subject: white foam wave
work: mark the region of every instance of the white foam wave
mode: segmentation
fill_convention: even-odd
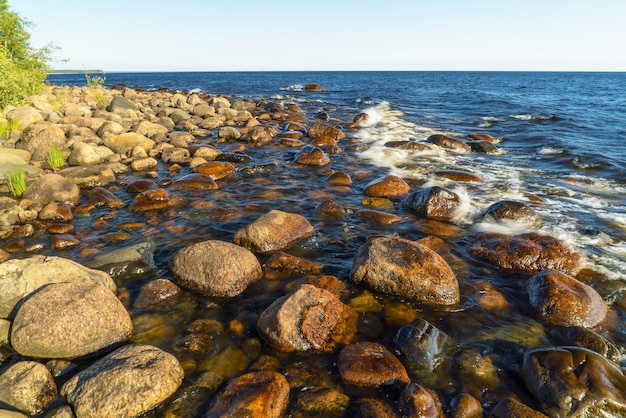
[[[540,155],[541,154],[546,155],[555,155],[562,154],[564,151],[565,150],[551,147],[544,147],[539,150]]]
[[[520,120],[531,120],[533,119],[533,115],[529,114],[519,114],[515,115],[511,115],[512,118]]]
[[[504,119],[496,117],[490,116],[484,116],[480,118],[480,119],[487,122],[494,122],[503,121]]]
[[[287,87],[280,88],[280,90],[289,91],[298,91],[296,92],[303,91],[305,87],[299,84],[295,84]]]

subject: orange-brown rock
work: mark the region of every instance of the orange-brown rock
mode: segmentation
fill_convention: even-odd
[[[160,278],[149,282],[141,287],[138,295],[133,304],[134,308],[139,309],[151,309],[162,308],[167,309],[173,306],[181,292],[180,288],[169,280]]]
[[[324,200],[317,206],[315,211],[316,215],[322,219],[327,220],[340,220],[344,218],[347,213],[346,209],[340,206],[339,204],[332,200]]]
[[[150,180],[137,180],[127,185],[126,191],[130,193],[140,193],[149,190],[157,189],[158,187],[156,183]]]
[[[331,125],[317,118],[310,126],[308,134],[310,138],[329,137],[338,140],[345,138],[345,134],[340,128]]]
[[[186,202],[183,199],[177,196],[169,194],[165,189],[155,189],[154,190],[150,190],[137,194],[134,199],[128,207],[129,212],[142,212],[154,210],[162,210],[177,206]]]
[[[469,248],[469,254],[473,257],[487,262],[501,268],[531,273],[536,273],[545,269],[555,269],[574,276],[581,268],[585,258],[582,253],[570,245],[551,236],[543,235],[534,232],[515,236],[508,236],[497,234],[480,234],[475,237]]]
[[[42,208],[38,215],[38,218],[43,221],[56,222],[70,222],[73,218],[72,210],[70,206],[66,204],[54,202],[50,202]]]
[[[466,153],[471,152],[471,147],[466,143],[460,140],[441,134],[433,134],[426,139],[426,142],[431,143],[440,147],[446,149],[457,152]]]
[[[96,207],[103,206],[113,209],[118,209],[124,207],[125,203],[110,191],[101,187],[97,187],[89,191],[88,198],[88,202]]]
[[[458,303],[460,298],[459,285],[455,276],[450,267],[443,258],[433,251],[416,242],[394,237],[374,237],[369,239],[358,251],[354,259],[351,274],[352,280],[356,283],[364,282],[374,290],[408,299],[420,303],[436,305],[452,305]]]
[[[547,416],[540,412],[533,409],[511,396],[502,400],[494,407],[489,415],[489,418],[547,418]],[[482,417],[481,413],[480,417]]]
[[[369,223],[383,225],[389,225],[403,221],[403,218],[397,215],[375,210],[360,210],[355,213],[355,216],[359,218],[364,220]]]
[[[214,180],[218,180],[230,176],[235,175],[237,171],[236,167],[232,163],[224,161],[212,161],[196,166],[192,169],[192,172],[202,174],[209,176]]]
[[[453,221],[456,214],[456,210],[459,206],[461,202],[459,196],[453,192],[438,186],[434,186],[412,192],[403,201],[404,205],[412,210],[417,214],[426,218],[441,221]]]
[[[282,417],[288,405],[290,392],[289,382],[282,374],[271,371],[258,371],[242,375],[231,380],[222,391],[218,394],[208,410],[203,416],[207,418],[233,417],[249,417],[253,418],[272,417]]]
[[[66,249],[71,248],[76,246],[81,243],[75,236],[67,234],[59,234],[51,236],[50,242],[53,249]]]
[[[444,416],[442,406],[439,397],[436,392],[420,385],[412,382],[405,387],[401,394],[400,401],[400,409],[406,416],[417,417],[440,417]]]
[[[386,147],[404,150],[411,151],[426,151],[434,148],[430,145],[425,143],[406,140],[397,140],[395,141],[389,141],[384,144]]]
[[[219,187],[212,177],[206,174],[196,173],[192,173],[181,177],[175,180],[172,184],[173,187],[177,187],[186,189],[199,190],[214,190],[219,189]]]
[[[537,227],[541,225],[542,221],[538,214],[530,207],[523,202],[507,200],[503,200],[490,205],[485,211],[481,219],[499,223],[515,223],[528,226],[529,227]]]
[[[350,417],[361,418],[398,418],[398,416],[391,406],[383,400],[374,398],[361,398],[353,401],[348,412]]]
[[[302,148],[300,152],[296,155],[295,160],[298,164],[309,165],[321,166],[328,165],[331,161],[327,154],[319,148],[309,145],[307,145]]]
[[[234,239],[234,243],[242,246],[258,253],[271,253],[277,251],[286,249],[300,240],[310,236],[313,232],[313,226],[309,223],[307,219],[300,215],[276,210],[271,210],[252,223],[239,229],[236,233]]]
[[[316,83],[307,83],[304,88],[304,90],[308,91],[323,92],[326,90],[320,85]]]
[[[316,275],[321,274],[323,266],[319,264],[279,251],[271,255],[264,266],[264,278],[269,279],[282,279],[296,276],[311,275]]]
[[[386,387],[390,387],[409,383],[410,381],[407,371],[398,358],[383,345],[379,343],[371,342],[357,342],[357,343],[345,346],[339,354],[337,364],[342,380],[344,384],[359,387],[369,387],[373,388]]]
[[[446,178],[450,180],[461,182],[475,182],[479,183],[483,182],[483,178],[479,175],[472,173],[464,171],[458,170],[438,170],[433,172],[434,176]]]
[[[365,195],[371,197],[387,197],[387,198],[405,195],[411,191],[410,186],[400,177],[394,175],[390,175],[386,177],[377,179],[371,182],[365,187],[364,192]]]
[[[335,185],[348,186],[352,184],[352,180],[350,176],[346,173],[341,171],[337,171],[329,176],[326,180],[329,184]]]
[[[471,139],[477,141],[486,141],[492,143],[498,142],[498,140],[492,136],[488,134],[482,133],[471,133],[467,136]]]

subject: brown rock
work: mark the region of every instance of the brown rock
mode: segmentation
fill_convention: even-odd
[[[155,182],[148,180],[137,180],[127,185],[126,191],[130,193],[139,193],[144,192],[149,190],[153,190],[159,188]]]
[[[230,243],[216,240],[211,240],[190,245],[179,250],[171,259],[169,265],[176,282],[185,287],[207,296],[220,297],[233,297],[240,294],[252,283],[262,278],[262,268],[255,255],[246,249]]]
[[[31,157],[32,161],[45,161],[49,150],[53,147],[61,147],[65,144],[66,140],[65,132],[60,125],[44,122],[39,122],[30,125],[24,129],[20,138],[16,144],[16,148],[23,149],[32,153]]]
[[[405,195],[411,191],[410,187],[404,180],[397,176],[393,175],[389,175],[389,176],[372,181],[365,187],[364,192],[365,195],[371,197],[387,197],[387,198]]]
[[[602,356],[592,351],[577,347],[541,347],[526,351],[521,368],[523,378],[527,388],[542,405],[544,411],[550,416],[626,416],[626,377],[623,371],[618,366]]]
[[[278,299],[267,308],[260,316],[257,323],[257,329],[259,333],[268,344],[279,351],[288,352],[332,352],[337,346],[350,342],[356,331],[357,313],[350,307],[344,304],[334,295],[327,291],[304,283],[300,288],[289,294]]]
[[[364,282],[372,288],[377,291],[409,299],[416,302],[437,305],[452,305],[459,302],[460,296],[458,283],[450,267],[440,255],[416,242],[393,237],[377,237],[369,239],[359,250],[354,259],[351,274],[352,280],[356,283]]]
[[[51,201],[55,201],[68,204],[75,205],[80,204],[80,189],[76,184],[58,174],[46,174],[36,181],[31,183],[23,194],[23,198],[45,204]]]
[[[402,364],[384,345],[373,342],[358,342],[343,348],[339,354],[337,364],[342,380],[344,384],[359,387],[365,387],[378,388],[382,386],[395,386],[409,383],[410,379],[406,370]]]
[[[116,350],[79,373],[66,382],[61,389],[61,396],[72,406],[76,416],[107,417],[119,416],[124,417],[135,417],[149,411],[163,402],[180,387],[184,373],[177,359],[170,354],[156,347],[137,344],[130,344]]]
[[[345,133],[339,128],[331,125],[317,118],[310,126],[308,134],[310,138],[328,137],[332,138],[338,141],[345,138]]]
[[[50,240],[52,248],[57,249],[65,249],[72,248],[80,244],[80,242],[75,236],[68,234],[58,234],[52,236]]]
[[[290,389],[287,379],[280,373],[269,371],[259,371],[242,375],[230,381],[224,389],[217,396],[209,409],[203,416],[207,418],[233,417],[249,417],[253,418],[276,417],[282,417],[287,407],[289,401]]]
[[[471,133],[467,136],[471,139],[477,141],[486,141],[492,143],[498,142],[498,140],[492,136],[488,134],[482,133]]]
[[[321,166],[328,165],[331,161],[327,154],[319,148],[307,145],[302,148],[300,152],[296,155],[295,160],[298,164],[309,165]]]
[[[450,418],[483,418],[483,409],[479,400],[472,396],[466,393],[461,393],[453,398],[450,404],[450,409],[451,411]]]
[[[273,141],[274,137],[268,130],[266,126],[262,125],[258,125],[251,128],[241,136],[240,140],[246,142],[257,144],[265,144]]]
[[[159,278],[149,282],[141,287],[138,295],[133,305],[137,309],[146,309],[167,308],[172,307],[181,291],[180,288],[170,281],[168,280]]]
[[[296,276],[311,275],[316,275],[321,274],[323,266],[319,264],[279,251],[271,255],[264,266],[264,278],[269,279],[282,279]]]
[[[155,146],[155,142],[143,135],[133,132],[130,132],[104,138],[104,145],[106,146],[118,154],[129,155],[137,145],[147,151],[151,150]]]
[[[438,170],[433,172],[434,176],[440,177],[459,182],[474,182],[479,183],[483,182],[483,178],[476,174],[464,171],[458,170]]]
[[[140,158],[135,160],[131,162],[131,169],[135,172],[153,170],[158,167],[158,161],[154,158],[149,157],[145,158]]]
[[[608,308],[602,297],[591,287],[562,272],[555,270],[545,270],[530,278],[526,283],[526,288],[529,294],[530,302],[541,318],[549,323],[557,325],[593,327],[602,321],[608,312]]]
[[[509,397],[499,402],[494,408],[489,415],[489,418],[547,418],[547,416],[533,409],[512,397]]]
[[[442,148],[458,152],[467,153],[471,152],[470,146],[464,142],[450,137],[442,134],[433,134],[426,139],[426,142],[434,144]]]
[[[136,195],[134,199],[128,207],[129,212],[142,212],[154,210],[163,210],[183,204],[184,200],[177,196],[169,194],[163,189],[156,189],[152,190],[147,190]]]
[[[192,173],[181,177],[175,180],[172,184],[173,187],[177,187],[186,189],[199,190],[215,190],[220,188],[211,176],[204,174],[196,173]]]
[[[232,163],[223,161],[211,161],[206,163],[195,166],[192,170],[194,173],[203,174],[208,176],[215,180],[221,179],[225,177],[231,176],[236,174],[237,170],[235,166]]]
[[[351,404],[351,408],[349,410],[349,416],[357,418],[397,418],[398,416],[391,406],[383,400],[371,398],[361,398],[356,400]]]
[[[469,254],[473,257],[480,259],[501,268],[526,272],[535,273],[545,269],[555,269],[573,275],[579,271],[584,260],[584,255],[568,244],[553,237],[534,233],[529,233],[517,236],[507,236],[495,234],[479,234],[469,248]]]
[[[4,403],[24,412],[32,416],[41,413],[46,406],[57,397],[57,389],[53,377],[46,367],[40,363],[32,361],[19,361],[5,368],[0,376],[0,403]],[[0,415],[4,416],[3,410],[0,410]],[[13,415],[7,415],[8,418]]]
[[[304,90],[308,91],[323,92],[326,90],[320,85],[316,83],[307,83],[304,88]]]
[[[109,165],[104,164],[101,165],[70,167],[59,171],[58,173],[81,188],[103,187],[116,181],[115,173]],[[126,170],[126,165],[122,167]]]
[[[432,146],[424,143],[406,140],[398,140],[396,141],[390,141],[385,143],[384,146],[391,148],[406,150],[411,151],[426,151],[434,149]]]
[[[509,222],[517,223],[531,227],[537,227],[541,225],[542,221],[538,214],[531,208],[523,202],[505,200],[497,202],[489,206],[483,215],[483,220],[486,220],[498,223]]]
[[[372,210],[360,210],[355,213],[355,216],[359,218],[364,220],[369,223],[383,225],[388,225],[396,223],[403,221],[402,217],[392,214],[384,212]]]
[[[453,192],[437,186],[434,186],[413,192],[404,199],[404,205],[412,210],[420,216],[430,219],[441,221],[450,221],[454,220],[456,213],[455,213],[461,202],[459,196]]]
[[[105,206],[112,209],[118,209],[124,207],[125,203],[110,191],[101,187],[97,187],[89,191],[88,198],[88,202],[96,207]]]
[[[332,174],[327,178],[327,182],[332,185],[347,186],[351,185],[352,184],[352,180],[350,176],[346,173],[341,171],[339,171]]]
[[[38,216],[40,220],[51,222],[70,222],[73,218],[72,209],[67,204],[55,202],[50,202],[46,205],[45,205],[39,213]]]
[[[400,410],[408,416],[415,417],[444,417],[442,406],[437,393],[416,383],[411,382],[407,385],[401,393],[400,402]]]
[[[350,401],[348,396],[332,388],[317,387],[301,391],[298,396],[296,408],[304,414],[315,415],[323,414],[324,416],[337,417],[345,416],[345,411]]]
[[[73,358],[90,354],[128,339],[132,331],[132,322],[128,313],[113,292],[103,286],[91,284],[67,283],[55,283],[46,286],[28,298],[19,309],[14,319],[11,337],[11,344],[16,351],[24,356],[44,358]]]
[[[348,212],[337,203],[331,200],[325,200],[317,206],[315,211],[316,215],[322,219],[327,220],[342,220]]]
[[[265,254],[270,253],[288,248],[300,240],[310,236],[313,232],[313,226],[301,215],[284,212],[277,210],[271,210],[252,223],[238,230],[235,235],[234,239],[234,243],[242,246],[255,252]]]

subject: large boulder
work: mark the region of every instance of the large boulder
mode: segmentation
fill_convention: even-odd
[[[233,297],[239,295],[251,284],[261,279],[263,274],[261,266],[255,255],[245,248],[226,242],[215,240],[211,240],[190,245],[181,249],[171,258],[169,266],[177,283],[182,286],[207,296],[220,297]]]
[[[463,153],[467,153],[471,152],[471,148],[468,144],[463,141],[441,134],[434,134],[429,136],[426,140],[427,143],[431,143],[445,149],[457,152]]]
[[[26,299],[17,312],[13,324],[11,334],[11,345],[21,355],[30,357],[47,358],[74,358],[93,353],[127,340],[132,332],[132,321],[126,309],[111,290],[101,285],[76,283],[53,283],[44,287]]]
[[[372,197],[396,197],[405,195],[411,191],[410,186],[400,177],[394,175],[390,175],[383,178],[377,179],[369,183],[364,190],[364,195]]]
[[[300,215],[276,210],[271,210],[252,223],[238,230],[234,237],[234,243],[240,245],[257,253],[266,254],[286,249],[302,239],[309,237],[313,232],[313,226],[309,223],[307,219]]]
[[[369,239],[358,251],[354,259],[351,274],[352,280],[356,283],[364,283],[377,291],[409,299],[415,302],[434,305],[452,305],[458,303],[460,299],[459,284],[450,267],[442,257],[428,248],[416,242],[394,237],[374,237]]]
[[[356,331],[357,314],[352,308],[344,304],[331,292],[308,284],[303,284],[296,290],[289,294],[278,299],[267,308],[260,316],[257,323],[257,330],[264,340],[275,349],[285,352],[330,352],[340,345],[351,341]]]
[[[36,255],[25,259],[12,259],[0,264],[0,318],[8,318],[18,303],[25,297],[47,284],[68,282],[75,283],[84,283],[99,284],[104,286],[113,292],[116,292],[116,285],[108,274],[98,270],[94,270],[70,260],[59,257]]]
[[[342,380],[346,385],[358,387],[369,387],[373,388],[386,387],[391,387],[404,384],[408,384],[410,381],[407,371],[398,358],[383,345],[379,343],[362,341],[344,347],[339,354],[337,364]]]
[[[566,417],[575,416],[626,416],[626,377],[623,371],[618,366],[602,356],[588,349],[576,347],[541,347],[529,350],[525,353],[522,365],[522,376],[528,389],[542,405],[545,412],[550,416]]]
[[[109,165],[105,164],[69,167],[59,171],[58,174],[77,185],[80,188],[86,188],[103,187],[116,181],[115,173]]]
[[[93,145],[83,142],[77,142],[73,147],[68,160],[69,165],[74,166],[102,164],[109,156],[113,155],[113,151],[106,147]]]
[[[184,373],[177,359],[170,354],[156,347],[147,345],[131,344],[118,349],[71,378],[61,388],[61,396],[72,406],[76,416],[107,417],[134,417],[152,409],[163,402],[180,387]]]
[[[542,222],[541,219],[537,213],[525,203],[517,201],[503,200],[490,205],[485,211],[483,215],[483,220],[499,223],[511,223],[531,227],[536,227],[540,226]]]
[[[203,416],[207,418],[232,417],[282,417],[288,405],[290,392],[289,382],[282,374],[270,371],[257,371],[240,376],[230,381],[214,400],[209,409]]]
[[[146,152],[155,146],[155,142],[143,135],[133,132],[129,132],[122,134],[104,138],[104,145],[111,149],[114,152],[118,154],[129,155],[135,147],[142,147]]]
[[[604,319],[608,311],[608,307],[601,296],[591,287],[558,270],[545,270],[531,277],[526,283],[526,288],[528,292],[531,306],[537,311],[539,316],[548,323],[558,325],[593,327]]]
[[[455,221],[457,209],[461,203],[460,197],[454,192],[438,186],[433,186],[427,188],[415,191],[406,196],[403,202],[405,206],[412,210],[420,216],[430,219],[441,221]]]
[[[345,134],[340,128],[331,125],[317,118],[311,125],[309,129],[308,135],[312,138],[330,137],[335,140],[339,140],[345,138]]]
[[[6,116],[8,120],[17,122],[19,129],[23,130],[35,123],[43,121],[42,111],[30,106],[25,106],[27,107],[22,107],[13,109],[8,112]]]
[[[480,234],[475,237],[469,248],[469,255],[504,269],[533,273],[536,273],[545,269],[556,269],[574,276],[581,268],[585,258],[582,253],[570,245],[554,237],[532,232],[516,236],[507,236],[499,234]]]
[[[37,181],[31,183],[24,192],[23,198],[45,204],[51,201],[55,201],[75,205],[80,204],[80,188],[73,182],[58,174],[51,173],[43,176]]]
[[[32,361],[19,361],[6,368],[0,375],[0,403],[5,403],[32,416],[41,413],[48,404],[57,397],[57,388],[53,377],[48,369],[43,364]],[[0,416],[5,416],[2,411],[0,409]]]
[[[56,147],[62,147],[66,141],[65,131],[58,125],[45,122],[39,122],[29,126],[23,131],[20,140],[16,143],[16,148],[24,149],[32,153],[32,161],[45,161],[51,148]]]

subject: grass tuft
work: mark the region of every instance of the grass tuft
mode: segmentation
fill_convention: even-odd
[[[58,146],[54,146],[50,148],[46,157],[46,162],[48,163],[49,167],[55,170],[59,169],[65,165],[65,156],[61,148],[57,147]]]
[[[8,175],[6,180],[10,191],[14,197],[19,198],[23,195],[27,187],[24,172],[20,167],[14,169],[12,173]]]

